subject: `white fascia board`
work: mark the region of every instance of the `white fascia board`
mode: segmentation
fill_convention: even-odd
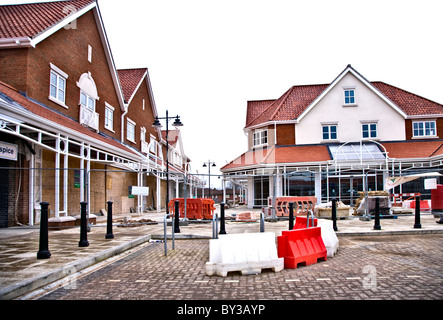
[[[73,13],[53,26],[34,37],[31,41],[32,48],[33,47],[34,47],[39,43],[47,38],[62,28],[66,26],[70,23],[71,23],[90,10],[97,6],[96,2],[94,1],[85,7]]]
[[[411,115],[407,116],[407,119],[427,119],[438,118],[442,118],[443,116],[443,114],[428,114],[426,115]]]
[[[149,70],[148,68],[145,76],[146,76],[148,91],[150,100],[153,113],[154,117],[158,116],[158,114],[156,106],[153,92],[152,85],[149,74]]]
[[[277,124],[297,124],[299,121],[299,119],[295,119],[293,120],[284,120],[278,121],[280,120],[274,120],[265,122],[252,126],[246,127],[243,129],[244,133],[263,127],[271,125],[273,126]]]
[[[0,49],[16,48],[21,47],[30,47],[32,46],[31,42],[32,42],[31,38],[27,37],[13,37],[15,38],[10,38],[0,39]]]
[[[113,79],[114,85],[120,105],[121,111],[125,112],[125,105],[123,91],[119,79],[112,53],[106,33],[100,11],[98,5],[95,5],[96,10],[94,10],[94,16],[95,16],[98,29],[101,38],[108,64],[112,79]]]
[[[407,114],[405,113],[396,105],[384,95],[369,82],[357,72],[350,66],[347,66],[343,72],[319,95],[305,110],[298,118],[298,122],[301,121],[304,116],[312,110],[323,97],[327,95],[338,82],[349,72],[350,72],[359,80],[364,84],[373,92],[390,106],[400,114],[403,118],[407,119]]]

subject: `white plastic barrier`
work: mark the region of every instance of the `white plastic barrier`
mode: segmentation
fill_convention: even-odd
[[[317,219],[317,226],[321,227],[321,236],[327,250],[327,257],[334,257],[334,256],[338,249],[339,245],[339,241],[337,237],[333,228],[333,222],[330,220],[321,219]]]
[[[209,276],[216,275],[224,277],[231,271],[240,271],[242,275],[255,274],[260,274],[262,269],[272,269],[275,273],[284,269],[284,258],[278,258],[274,233],[266,232],[268,233],[256,233],[234,234],[220,235],[218,239],[210,239],[210,261],[206,263],[206,274]]]

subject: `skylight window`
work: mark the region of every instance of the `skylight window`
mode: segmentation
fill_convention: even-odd
[[[381,160],[385,160],[385,155],[379,148],[376,144],[370,143],[363,143],[359,144],[347,144],[339,146],[329,146],[330,152],[334,160],[339,161],[362,161]]]

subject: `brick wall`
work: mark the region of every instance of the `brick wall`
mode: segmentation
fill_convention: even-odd
[[[80,88],[76,85],[82,74],[90,72],[98,91],[99,99],[96,103],[96,112],[100,114],[99,123],[99,130],[104,132],[118,139],[121,137],[120,124],[121,108],[112,78],[95,20],[92,12],[88,12],[79,18],[77,22],[77,29],[61,29],[40,43],[34,48],[29,48],[28,59],[28,68],[26,84],[26,91],[28,96],[49,106],[77,120],[79,119]],[[67,109],[49,99],[50,71],[50,62],[69,75],[66,84],[66,101]],[[104,129],[105,101],[114,107],[114,132]],[[88,45],[92,45],[92,64],[88,60]]]

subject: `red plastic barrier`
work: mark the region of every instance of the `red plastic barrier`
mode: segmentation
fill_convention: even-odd
[[[321,237],[321,227],[312,227],[314,228],[295,229],[288,231],[282,231],[282,236],[277,236],[278,246],[278,258],[284,257],[284,268],[296,269],[298,264],[309,265],[316,263],[319,261],[327,261],[327,251],[322,238]]]
[[[420,203],[420,211],[430,211],[431,209],[427,200],[421,200]],[[416,201],[414,200],[410,202],[410,207],[411,209],[415,209],[416,207]]]
[[[295,222],[293,229],[300,229],[307,228],[307,217],[303,217],[300,216],[296,217]],[[314,218],[314,227],[318,226],[317,225],[317,220],[318,219]],[[312,222],[310,219],[309,223],[309,227],[311,227]]]

